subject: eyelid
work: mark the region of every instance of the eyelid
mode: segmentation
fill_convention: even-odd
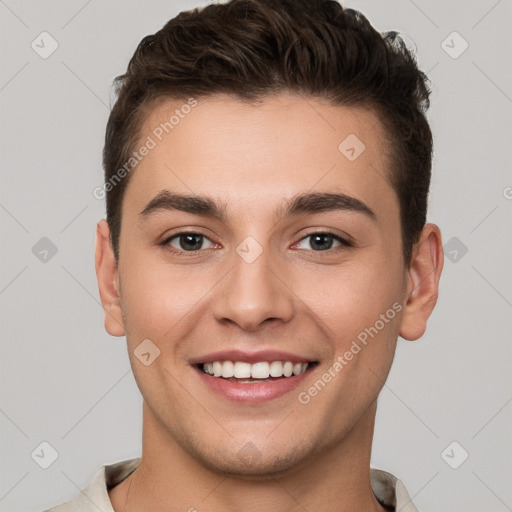
[[[208,251],[214,247],[210,247],[205,249],[201,249],[194,251],[188,251],[181,249],[175,247],[170,244],[171,240],[178,238],[182,235],[192,234],[200,236],[209,241],[214,245],[219,245],[218,243],[213,241],[210,237],[201,232],[201,230],[197,229],[189,229],[183,228],[178,231],[166,237],[160,242],[158,244],[168,251],[174,254],[185,257],[196,257]]]
[[[299,239],[298,242],[295,242],[292,247],[296,245],[306,239],[312,236],[317,235],[328,235],[335,239],[339,242],[341,247],[353,247],[353,243],[350,236],[345,237],[332,230],[328,228],[315,228],[317,229],[306,234]],[[322,251],[310,251],[316,253],[329,253],[337,250],[339,247],[337,248],[333,248]]]

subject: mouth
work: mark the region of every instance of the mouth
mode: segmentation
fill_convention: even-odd
[[[304,374],[309,369],[318,364],[316,361],[294,363],[290,361],[263,361],[252,363],[241,361],[231,361],[218,361],[197,364],[197,368],[207,375],[217,378],[228,380],[234,382],[251,384],[265,382],[270,382],[276,379],[287,379]]]
[[[276,360],[272,361],[258,361],[254,362],[227,360],[217,360],[208,362],[201,362],[194,365],[203,383],[206,384],[207,388],[223,398],[240,404],[244,403],[254,405],[278,398],[291,393],[295,389],[311,374],[318,365],[318,361],[298,362]]]

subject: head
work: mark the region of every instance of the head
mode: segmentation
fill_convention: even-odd
[[[117,77],[117,99],[108,121],[104,152],[107,221],[98,224],[97,271],[107,331],[116,336],[126,335],[134,373],[149,413],[181,447],[205,465],[222,471],[257,475],[286,470],[344,439],[362,421],[369,430],[375,402],[390,369],[398,335],[414,340],[422,335],[435,302],[442,263],[439,229],[425,222],[432,160],[432,135],[425,116],[429,93],[424,75],[396,32],[380,35],[361,14],[330,0],[234,0],[179,14],[155,34],[142,39],[124,75]],[[197,365],[213,351],[234,350],[254,353],[261,349],[285,352],[312,362],[300,388],[269,401],[248,405],[225,399],[205,389]],[[136,357],[142,340],[159,356],[147,366]],[[239,453],[249,441],[259,454],[248,462]],[[283,408],[291,415],[282,425]]]

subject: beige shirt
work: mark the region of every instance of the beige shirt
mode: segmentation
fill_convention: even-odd
[[[114,512],[109,496],[107,491],[121,482],[133,472],[140,462],[140,458],[136,458],[119,462],[114,464],[102,466],[96,473],[89,485],[76,496],[73,500],[47,510],[44,512]],[[371,468],[370,475],[372,489],[379,502],[397,512],[419,512],[412,502],[402,482],[388,472]]]

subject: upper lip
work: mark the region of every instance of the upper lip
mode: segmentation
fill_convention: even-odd
[[[250,363],[280,361],[296,363],[304,363],[313,362],[315,359],[310,359],[291,353],[270,349],[268,350],[260,350],[253,352],[238,350],[225,350],[196,357],[190,359],[189,363],[193,365],[204,363],[212,363],[216,361],[237,361]]]

